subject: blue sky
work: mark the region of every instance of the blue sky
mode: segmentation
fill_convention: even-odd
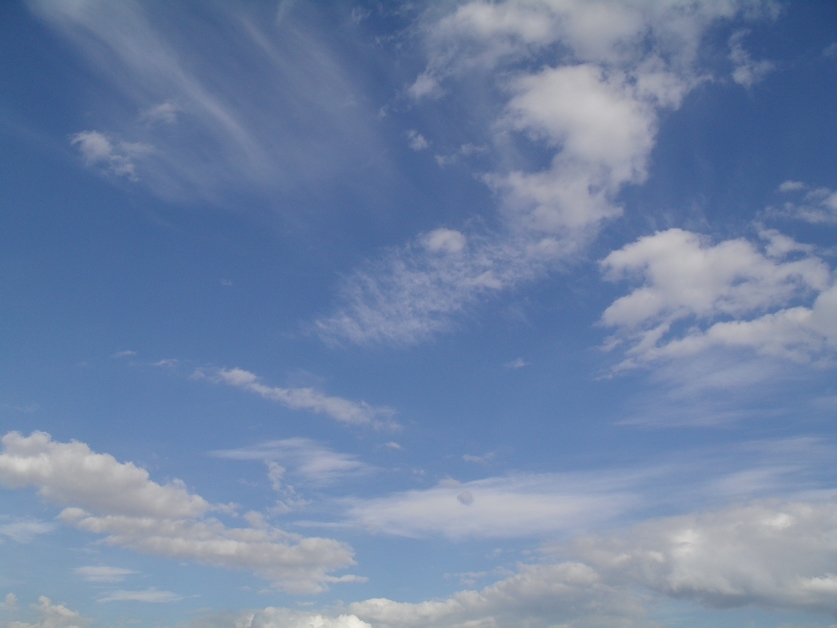
[[[835,361],[837,357],[837,102],[837,8],[831,3],[529,0],[426,3],[177,3],[32,0],[0,6],[0,292],[0,625],[15,628],[125,625],[253,628],[711,626],[828,627],[837,622],[837,469]]]

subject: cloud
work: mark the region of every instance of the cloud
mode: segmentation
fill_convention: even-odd
[[[198,378],[207,377],[218,383],[222,383],[256,393],[266,399],[280,403],[291,409],[299,409],[325,414],[340,422],[351,425],[368,425],[376,427],[396,427],[397,425],[392,419],[394,412],[391,408],[372,406],[363,401],[355,402],[339,397],[328,396],[312,388],[292,388],[270,387],[261,383],[259,377],[253,373],[239,368],[210,370],[197,369],[194,376]]]
[[[215,456],[228,459],[241,460],[255,460],[279,462],[298,478],[310,484],[320,486],[330,484],[344,477],[369,474],[373,469],[353,455],[335,452],[312,440],[304,438],[292,438],[266,442],[253,447],[212,452]]]
[[[167,591],[161,591],[152,588],[142,591],[116,590],[99,599],[96,602],[103,603],[118,601],[133,601],[149,603],[163,603],[179,601],[184,598],[180,595]]]
[[[646,180],[648,158],[655,143],[660,110],[677,108],[687,92],[704,79],[695,62],[703,31],[714,21],[736,15],[739,6],[732,2],[611,3],[607,2],[472,2],[462,3],[442,14],[428,13],[419,30],[424,40],[428,64],[408,91],[413,97],[456,98],[464,85],[480,79],[487,87],[482,101],[469,89],[461,102],[474,109],[474,124],[480,123],[479,145],[491,138],[490,171],[475,173],[496,194],[500,216],[497,229],[484,233],[458,232],[456,248],[439,249],[428,244],[445,229],[432,230],[358,268],[343,281],[336,311],[315,321],[314,328],[327,342],[411,345],[452,329],[480,301],[544,276],[580,254],[605,222],[623,213],[616,199],[624,185]],[[521,147],[550,155],[548,165],[538,169],[520,157]],[[561,51],[558,64],[522,64]],[[449,163],[457,156],[438,156],[440,166]],[[488,121],[485,111],[498,112]]]
[[[0,535],[8,537],[18,543],[30,543],[36,535],[48,533],[55,529],[54,524],[36,520],[20,520],[9,523],[4,523],[0,524]]]
[[[17,622],[9,622],[8,628],[84,628],[88,626],[92,623],[91,619],[83,617],[76,611],[70,609],[63,605],[57,604],[53,604],[48,597],[40,596],[37,604],[31,605],[31,608],[37,612],[39,616],[35,623]]]
[[[83,131],[70,136],[70,143],[78,148],[88,165],[97,166],[103,166],[105,171],[118,176],[124,176],[133,181],[138,181],[135,160],[140,157],[153,153],[153,146],[138,142],[131,143],[122,141],[114,143],[110,137],[98,131]]]
[[[690,357],[715,347],[753,350],[757,353],[807,363],[832,352],[837,346],[837,287],[832,285],[831,270],[810,249],[775,231],[764,231],[765,253],[744,239],[728,240],[714,245],[700,235],[679,229],[670,229],[638,240],[608,255],[600,264],[606,279],[616,281],[627,279],[642,285],[612,303],[602,315],[601,323],[618,331],[608,342],[609,349],[626,343],[625,360],[616,368],[629,368],[659,360]],[[810,307],[793,304],[803,299],[814,301]]]
[[[11,611],[16,610],[17,606],[17,596],[13,593],[8,593],[5,597],[2,606],[4,610]]]
[[[735,83],[739,84],[748,89],[757,83],[762,81],[774,68],[774,64],[766,60],[754,61],[743,46],[742,41],[750,31],[744,30],[735,32],[729,39],[730,53],[729,57],[734,65],[732,76]]]
[[[725,608],[755,605],[764,608],[833,615],[837,609],[837,579],[833,572],[837,550],[833,533],[837,508],[833,502],[803,502],[756,502],[719,511],[648,521],[619,536],[578,539],[571,545],[575,560],[552,564],[518,565],[517,573],[481,590],[460,592],[446,599],[412,603],[401,603],[382,598],[353,603],[347,609],[365,621],[393,628],[433,625],[438,627],[491,626],[657,626],[646,618],[645,604],[654,602],[647,592],[663,597],[694,599],[709,607]]]
[[[779,207],[768,207],[764,212],[766,216],[771,217],[775,216],[800,220],[813,224],[828,225],[837,225],[837,192],[826,187],[810,188],[805,183],[797,181],[785,181],[779,187],[780,192],[790,194],[801,192],[805,192],[797,202],[787,201]]]
[[[225,507],[211,505],[198,495],[191,494],[179,479],[162,486],[150,480],[147,471],[129,463],[119,463],[111,455],[94,453],[83,442],[57,443],[47,434],[35,431],[29,438],[11,431],[2,438],[4,449],[0,457],[0,484],[9,488],[37,487],[43,499],[65,506],[58,518],[65,523],[90,533],[106,535],[105,543],[154,555],[222,567],[249,570],[270,581],[274,587],[297,593],[315,593],[327,588],[327,583],[340,581],[328,573],[354,564],[352,548],[335,540],[294,535],[272,527],[229,528],[216,519],[204,516],[213,509],[223,511]]]
[[[758,501],[717,511],[645,522],[621,537],[578,540],[575,546],[576,553],[610,579],[640,583],[657,592],[670,597],[695,599],[709,607],[724,608],[753,605],[814,613],[837,613],[837,578],[833,569],[837,556],[837,539],[833,536],[837,523],[837,503],[808,501],[783,502]]]
[[[136,574],[137,572],[129,569],[105,566],[84,566],[75,568],[73,571],[87,581],[101,583],[111,583],[120,582],[124,580],[126,576]]]
[[[343,614],[335,617],[324,614],[315,614],[283,608],[270,607],[254,612],[243,612],[235,614],[226,614],[200,618],[186,624],[194,628],[221,628],[233,625],[237,628],[372,628],[372,626],[353,615]]]
[[[409,142],[408,143],[410,148],[415,151],[420,151],[429,148],[429,143],[421,134],[414,130],[411,130],[407,133]]]
[[[485,538],[506,538],[549,535],[575,529],[580,526],[607,520],[632,508],[636,503],[636,497],[629,486],[634,477],[627,473],[619,479],[580,474],[513,475],[506,477],[494,477],[464,483],[444,482],[430,489],[406,491],[385,497],[362,500],[348,500],[347,518],[351,524],[371,531],[416,538],[439,534],[454,539],[470,537]]]
[[[197,11],[183,7],[157,7],[133,1],[114,3],[98,0],[31,0],[27,6],[48,26],[64,37],[88,64],[105,97],[85,105],[101,123],[72,137],[87,161],[115,175],[129,177],[165,199],[190,202],[223,200],[231,191],[247,189],[263,195],[358,173],[359,164],[369,164],[383,152],[374,127],[374,112],[366,110],[351,75],[330,43],[296,12],[280,24],[272,18],[273,9],[266,6],[251,10],[235,5],[201,5]],[[225,27],[205,30],[207,20]]]

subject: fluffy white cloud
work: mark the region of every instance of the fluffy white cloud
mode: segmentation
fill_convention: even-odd
[[[329,582],[345,581],[354,577],[333,577],[328,573],[354,564],[352,548],[335,540],[295,535],[264,525],[245,528],[229,528],[216,519],[203,516],[212,508],[223,510],[188,492],[181,481],[160,485],[150,480],[147,472],[130,463],[119,463],[111,455],[94,453],[83,442],[57,443],[47,434],[38,431],[28,437],[12,432],[3,437],[4,450],[0,457],[0,484],[10,488],[37,487],[42,498],[67,507],[59,515],[60,520],[88,532],[106,535],[106,543],[156,555],[223,567],[249,570],[272,582],[273,586],[295,592],[313,593],[323,590]]]
[[[691,356],[712,347],[750,348],[760,353],[806,362],[837,348],[837,293],[829,267],[806,247],[774,231],[762,232],[766,244],[764,253],[745,239],[728,240],[715,245],[697,234],[677,228],[644,237],[608,255],[600,264],[606,278],[614,281],[628,279],[643,284],[610,305],[602,315],[602,324],[618,329],[609,346],[628,343],[623,368],[664,358]],[[811,307],[792,303],[813,298]]]
[[[625,184],[642,182],[647,175],[647,159],[654,145],[660,109],[678,107],[686,93],[702,80],[695,55],[705,30],[713,21],[735,15],[741,8],[738,2],[687,2],[535,1],[484,2],[480,0],[461,4],[440,17],[433,11],[422,26],[428,64],[408,92],[414,97],[456,95],[457,80],[479,76],[491,87],[484,92],[504,100],[478,103],[478,110],[499,112],[492,120],[485,120],[484,134],[492,137],[494,172],[480,173],[484,182],[497,193],[502,217],[498,231],[488,235],[462,234],[453,249],[426,245],[448,229],[433,231],[357,270],[343,283],[338,311],[317,321],[314,328],[326,339],[343,339],[356,343],[411,344],[452,328],[454,319],[484,298],[541,276],[584,249],[604,222],[622,213],[614,199]],[[551,164],[540,169],[518,167],[518,140],[552,152]],[[558,54],[559,63],[534,66],[543,53]],[[454,157],[438,157],[441,166]]]
[[[629,487],[635,480],[634,474],[626,473],[611,476],[576,474],[559,475],[553,474],[496,477],[462,483],[447,479],[431,489],[409,491],[380,498],[351,501],[347,516],[352,523],[372,531],[412,537],[440,534],[456,539],[466,537],[510,537],[546,535],[569,531],[622,514],[636,503],[636,499]]]
[[[339,397],[329,396],[312,388],[291,388],[271,387],[261,383],[260,378],[254,373],[238,368],[208,371],[204,369],[196,371],[194,376],[198,378],[207,377],[215,381],[256,393],[266,399],[280,403],[292,409],[299,409],[325,414],[338,421],[352,425],[363,425],[396,427],[398,425],[391,419],[395,412],[390,408],[372,406],[363,401],[355,402]]]
[[[709,606],[723,608],[753,604],[768,608],[781,608],[817,613],[837,614],[837,577],[834,567],[837,562],[837,502],[833,500],[820,502],[758,502],[714,512],[663,519],[642,524],[620,538],[583,540],[576,543],[576,553],[612,581],[640,583],[664,595],[681,598],[694,598]]]
[[[149,480],[148,472],[130,463],[120,463],[111,455],[94,453],[86,444],[75,441],[68,443],[55,442],[45,432],[33,432],[28,438],[14,431],[2,437],[3,451],[0,455],[0,485],[10,488],[36,487],[43,498],[61,505],[73,505],[95,513],[101,513],[168,518],[200,517],[208,510],[209,504],[199,496],[190,494],[182,482],[174,481],[163,486]]]
[[[27,623],[14,621],[7,624],[7,628],[85,628],[92,623],[91,619],[82,617],[78,612],[72,610],[61,604],[53,604],[49,598],[41,596],[37,604],[31,605],[31,608],[37,612],[39,616],[35,623]]]

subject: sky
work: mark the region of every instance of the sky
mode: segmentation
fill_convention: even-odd
[[[168,626],[186,628],[696,628],[701,627],[834,628],[837,620],[837,3],[735,0],[464,0],[457,2],[200,2],[24,0],[0,4],[0,626],[7,628]]]

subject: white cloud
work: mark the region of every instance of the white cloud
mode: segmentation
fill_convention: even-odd
[[[158,123],[173,124],[177,122],[177,114],[183,109],[175,103],[170,101],[166,101],[148,109],[141,114],[141,119],[150,123]]]
[[[135,601],[149,603],[164,603],[178,601],[183,599],[183,597],[172,592],[150,588],[143,591],[120,590],[114,591],[97,600],[100,603],[104,603],[118,601]]]
[[[409,142],[408,143],[410,148],[415,151],[420,151],[429,148],[429,143],[423,135],[414,130],[411,130],[407,133]]]
[[[4,610],[11,611],[15,610],[17,607],[17,596],[11,592],[6,595],[4,599],[3,606]]]
[[[6,628],[85,628],[92,623],[91,619],[83,617],[77,612],[72,610],[61,604],[53,604],[49,598],[41,595],[37,604],[31,605],[31,608],[37,612],[39,617],[35,623],[17,622],[9,622]]]
[[[601,321],[604,325],[617,328],[617,333],[609,342],[610,348],[627,343],[626,358],[619,367],[626,368],[656,360],[692,356],[713,347],[748,348],[762,354],[809,362],[837,347],[837,288],[833,287],[830,268],[806,247],[775,231],[764,231],[761,236],[766,240],[765,253],[761,253],[752,243],[742,239],[730,240],[714,245],[700,235],[678,229],[670,229],[638,240],[609,255],[600,263],[606,278],[613,281],[628,279],[642,284],[629,294],[619,298],[604,311]],[[811,307],[793,304],[801,299],[813,300]]]
[[[611,579],[640,583],[666,596],[696,599],[709,606],[723,608],[753,604],[768,608],[780,608],[817,613],[837,613],[837,575],[833,572],[837,559],[837,504],[833,500],[821,502],[785,502],[765,501],[730,507],[720,511],[657,520],[644,523],[618,538],[579,540],[576,545],[576,553]]]
[[[36,520],[19,520],[14,522],[0,524],[0,535],[5,536],[19,543],[30,543],[36,535],[48,533],[55,529],[54,524]]]
[[[332,539],[303,537],[270,527],[229,528],[219,521],[205,516],[212,508],[223,512],[227,507],[212,506],[201,497],[188,492],[184,484],[177,480],[162,486],[150,480],[147,471],[129,463],[119,463],[111,455],[94,453],[83,442],[56,443],[44,432],[35,432],[28,438],[12,431],[3,437],[4,450],[0,457],[0,484],[10,488],[37,487],[42,498],[67,507],[58,515],[61,521],[92,533],[106,535],[105,543],[150,554],[222,567],[250,570],[273,583],[275,587],[294,592],[315,593],[340,580],[328,573],[354,564],[351,547]]]
[[[433,488],[396,493],[386,497],[362,500],[349,500],[348,520],[354,525],[376,532],[411,537],[422,537],[439,534],[455,539],[468,537],[499,538],[549,535],[573,530],[584,525],[607,520],[635,506],[636,500],[628,486],[634,479],[631,473],[611,477],[577,474],[518,475],[488,478],[464,483],[442,482]]]
[[[482,120],[484,133],[493,138],[495,170],[480,173],[483,180],[498,196],[502,218],[499,229],[486,235],[461,233],[455,250],[440,251],[425,244],[443,229],[430,232],[358,269],[344,281],[335,313],[317,320],[314,327],[327,341],[344,340],[359,344],[413,344],[455,327],[455,321],[482,299],[543,276],[583,250],[604,222],[622,214],[615,198],[625,184],[642,182],[647,177],[647,160],[655,142],[659,110],[677,108],[687,92],[704,79],[695,64],[702,34],[713,21],[735,15],[740,8],[737,2],[527,2],[466,2],[439,17],[429,13],[421,27],[429,63],[409,91],[414,96],[456,94],[459,79],[479,77],[492,87],[484,93],[502,96],[501,102],[477,102],[470,90],[466,101],[481,111],[498,111],[493,120]],[[551,152],[551,163],[543,169],[520,168],[515,142],[518,138]],[[561,49],[560,64],[524,70],[518,62]],[[440,166],[453,162],[455,156],[437,156]]]
[[[750,88],[755,84],[763,80],[774,68],[774,64],[766,60],[754,61],[747,50],[743,47],[742,40],[750,32],[746,30],[736,32],[732,35],[729,41],[730,51],[730,59],[734,65],[734,69],[732,75],[734,81],[746,88]]]
[[[211,370],[200,369],[195,372],[195,377],[208,377],[216,382],[222,383],[256,393],[266,399],[280,403],[292,409],[300,409],[325,414],[336,420],[346,424],[396,427],[397,425],[392,419],[394,412],[391,408],[372,406],[363,401],[355,402],[339,397],[329,396],[312,388],[290,388],[272,387],[262,384],[258,376],[248,371],[239,368]]]
[[[75,441],[68,443],[57,443],[45,432],[34,432],[27,438],[16,432],[11,432],[2,437],[3,451],[0,455],[0,484],[9,488],[36,487],[43,498],[61,505],[73,505],[98,513],[170,518],[200,517],[209,509],[209,505],[203,498],[189,493],[183,483],[176,480],[163,486],[149,480],[148,472],[130,463],[119,463],[110,455],[93,453],[86,444]]]
[[[123,581],[126,577],[138,573],[129,569],[98,565],[76,567],[73,571],[85,580],[90,582],[107,583],[114,583]]]
[[[99,165],[104,167],[106,171],[119,176],[125,176],[133,181],[138,181],[135,159],[153,153],[153,146],[139,142],[128,142],[122,141],[115,143],[106,135],[97,131],[83,131],[70,136],[70,143],[78,148],[88,165]]]
[[[778,216],[796,219],[815,224],[832,225],[837,224],[837,192],[826,187],[812,188],[799,181],[785,181],[779,187],[779,191],[788,194],[805,191],[800,200],[795,202],[787,201],[779,207],[768,207],[765,211],[766,216]]]

